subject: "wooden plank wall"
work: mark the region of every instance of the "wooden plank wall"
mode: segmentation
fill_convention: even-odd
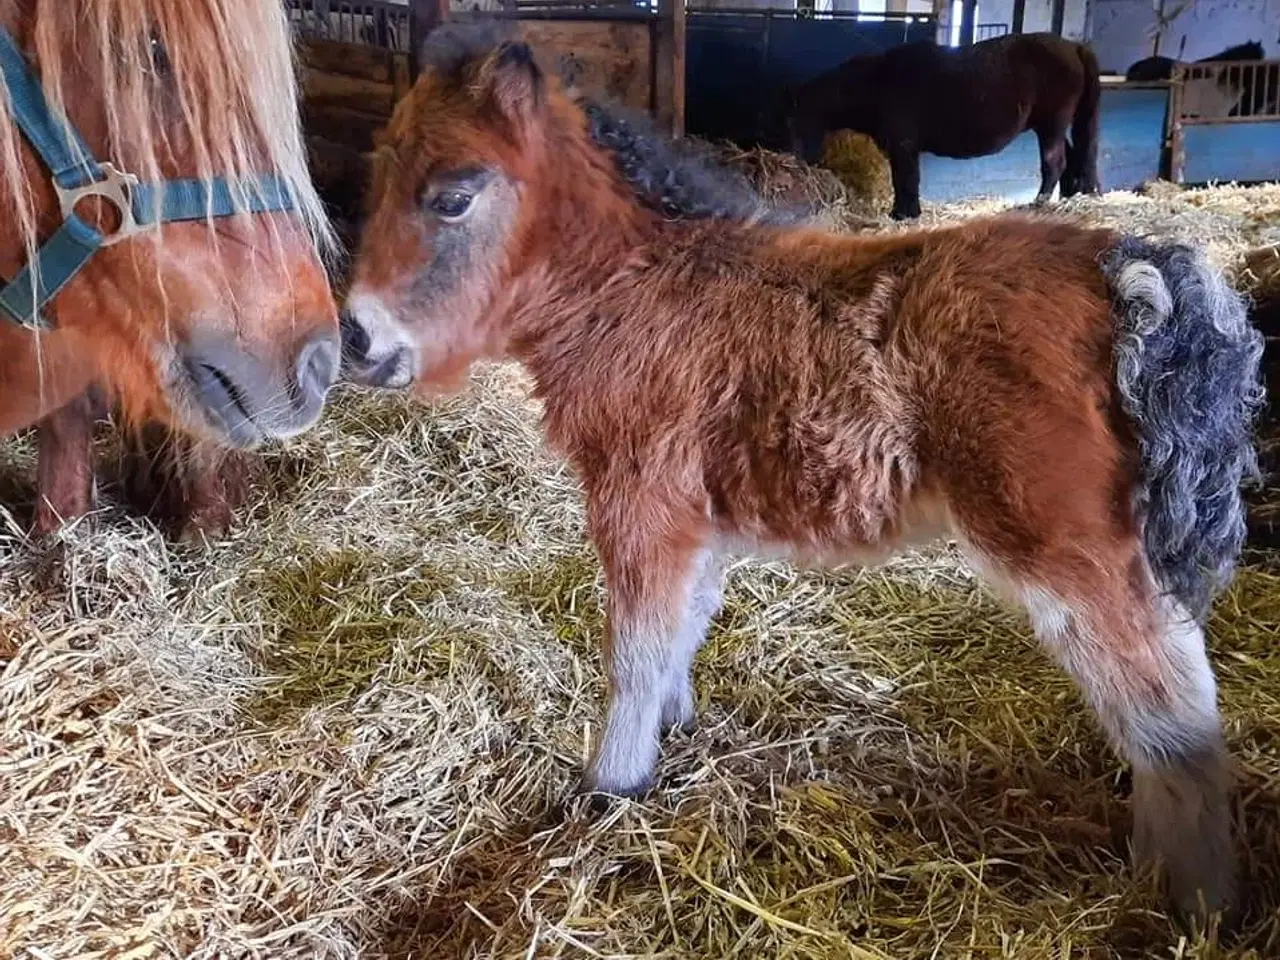
[[[306,132],[361,150],[371,149],[373,131],[388,121],[394,104],[410,85],[410,65],[407,55],[365,46],[310,38],[300,44]],[[632,108],[647,111],[655,109],[654,55],[649,24],[637,21],[517,20],[516,33],[532,45],[546,68],[558,70],[564,80],[592,95],[602,96]]]
[[[374,131],[386,123],[396,102],[409,88],[409,63],[406,55],[369,46],[309,38],[301,44],[300,53],[304,125],[308,134],[363,151],[371,150]]]

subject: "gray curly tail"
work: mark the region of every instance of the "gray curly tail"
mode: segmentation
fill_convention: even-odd
[[[1102,265],[1114,297],[1116,378],[1124,408],[1138,432],[1142,472],[1135,506],[1141,519],[1145,549],[1158,583],[1201,622],[1215,594],[1229,584],[1246,536],[1246,510],[1240,487],[1259,476],[1252,427],[1265,399],[1259,372],[1264,338],[1249,322],[1246,302],[1206,260],[1202,252],[1184,244],[1158,243],[1127,236],[1108,253]]]

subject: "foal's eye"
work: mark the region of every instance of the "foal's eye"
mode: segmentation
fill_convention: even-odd
[[[467,213],[473,201],[473,195],[460,190],[443,190],[432,197],[428,204],[430,210],[446,221],[459,219]]]

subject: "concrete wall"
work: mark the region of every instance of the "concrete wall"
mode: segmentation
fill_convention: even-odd
[[[1184,58],[1192,60],[1212,55],[1229,46],[1253,40],[1261,42],[1268,59],[1280,58],[1280,0],[1196,0],[1164,30],[1159,53],[1177,58],[1180,44],[1186,38]],[[1088,37],[1104,71],[1123,73],[1132,63],[1152,54],[1152,35],[1157,21],[1153,0],[1090,0]],[[1166,0],[1166,9],[1172,12],[1178,5],[1178,0]]]

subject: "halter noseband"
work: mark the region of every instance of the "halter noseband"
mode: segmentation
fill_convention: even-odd
[[[106,162],[96,161],[74,128],[51,109],[40,85],[10,32],[0,27],[0,68],[6,84],[15,122],[50,171],[63,218],[61,226],[41,245],[36,255],[37,271],[26,265],[14,279],[0,287],[0,311],[18,325],[30,329],[48,329],[53,326],[40,312],[73,278],[99,249],[131,238],[165,223],[231,216],[238,212],[261,213],[288,211],[294,207],[288,183],[276,175],[261,175],[238,182],[236,191],[226,178],[169,180],[156,183],[140,183],[137,177]],[[76,205],[86,197],[101,197],[117,209],[119,226],[106,235],[75,214]]]

